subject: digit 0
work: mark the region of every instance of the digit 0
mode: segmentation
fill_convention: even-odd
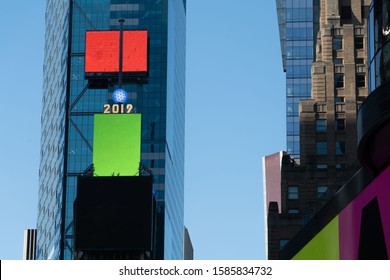
[[[112,113],[116,114],[119,113],[119,105],[118,104],[114,104],[112,107]]]

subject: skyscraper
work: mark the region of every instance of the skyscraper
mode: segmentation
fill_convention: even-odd
[[[344,25],[343,37],[348,45],[344,49],[351,49],[352,42],[357,53],[355,60],[367,59],[368,77],[363,80],[368,82],[369,95],[360,106],[357,117],[357,145],[354,143],[362,167],[335,195],[293,239],[281,250],[279,257],[283,259],[361,259],[378,260],[390,258],[390,219],[389,210],[390,192],[388,186],[390,179],[390,151],[389,147],[390,111],[390,74],[389,60],[390,36],[389,30],[390,0],[372,0],[369,8],[369,1],[364,1],[361,9],[363,18],[368,15],[367,30],[360,30],[361,26],[355,25],[355,40],[348,39],[353,33],[351,29],[352,25]],[[356,85],[359,90],[363,90],[357,85],[362,85],[363,78],[359,81],[358,76],[362,75],[362,71],[356,71]],[[359,10],[358,6],[351,6],[355,16]],[[344,56],[346,65],[348,59],[352,58],[351,53]],[[356,70],[362,67],[361,63],[356,62]],[[367,40],[358,39],[367,33]],[[345,75],[345,81],[352,78]],[[363,40],[363,49],[359,47]],[[368,56],[363,50],[368,50]]]
[[[94,115],[103,113],[104,105],[112,103],[112,94],[118,87],[118,80],[115,76],[102,79],[87,79],[85,69],[86,31],[114,31],[120,29],[120,19],[124,19],[123,30],[147,31],[147,74],[131,76],[124,80],[122,88],[128,92],[128,98],[133,107],[133,112],[142,115],[141,130],[141,164],[151,170],[154,178],[153,188],[158,210],[164,215],[164,229],[160,239],[161,257],[165,259],[183,259],[184,163],[184,121],[185,99],[185,44],[186,0],[103,0],[95,1],[73,0],[47,1],[43,95],[40,177],[37,231],[37,259],[73,259],[73,205],[77,190],[77,177],[93,170],[93,161]]]
[[[342,1],[336,0],[320,1],[307,1],[285,0],[285,12],[278,12],[279,24],[285,14],[286,22],[286,39],[287,97],[289,93],[288,50],[289,39],[293,44],[302,24],[293,25],[295,21],[299,21],[301,13],[300,7],[310,2],[313,7],[313,21],[320,24],[311,42],[315,47],[314,62],[310,64],[310,97],[299,101],[297,105],[299,136],[299,157],[294,154],[280,153],[265,157],[264,174],[270,174],[279,171],[281,175],[278,183],[266,184],[268,224],[268,258],[277,260],[279,251],[349,179],[359,168],[356,151],[357,142],[356,131],[356,121],[357,111],[367,95],[367,34],[366,27],[369,4],[369,0]],[[290,31],[290,40],[288,34],[288,17],[296,30]],[[288,14],[289,7],[298,5],[291,18]],[[293,47],[293,51],[300,53],[299,48]],[[273,171],[265,170],[272,167]]]
[[[300,153],[300,148],[299,107],[299,101],[311,98],[311,66],[314,58],[315,50],[315,40],[318,29],[319,17],[319,1],[307,0],[309,1],[276,0],[281,48],[282,54],[283,69],[286,74],[286,121],[287,151],[291,157],[299,161]]]

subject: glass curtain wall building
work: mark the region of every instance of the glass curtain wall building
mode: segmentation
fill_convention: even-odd
[[[93,87],[84,76],[85,46],[85,31],[96,30],[120,30],[119,19],[124,19],[124,30],[148,30],[148,77],[137,78],[124,83],[122,87],[128,92],[129,101],[134,107],[134,112],[142,115],[141,146],[141,164],[152,171],[154,178],[153,187],[158,209],[165,216],[163,238],[158,240],[164,259],[183,259],[184,199],[184,149],[185,95],[185,31],[186,25],[185,0],[72,0],[47,1],[43,97],[41,148],[40,179],[37,230],[37,259],[73,259],[73,206],[77,189],[77,177],[91,170],[93,154],[93,137],[94,115],[102,113],[104,104],[111,102],[112,92],[119,87],[116,82],[108,84],[106,88]]]
[[[287,138],[287,151],[292,158],[299,160],[300,155],[299,124],[299,104],[300,100],[311,99],[311,66],[314,59],[315,51],[315,34],[317,34],[319,22],[319,0],[276,0],[283,64],[283,68],[286,73],[286,116]]]
[[[371,1],[369,20],[369,27],[368,31],[369,39],[369,91],[370,93],[380,86],[390,80],[390,5],[390,1],[382,0]]]

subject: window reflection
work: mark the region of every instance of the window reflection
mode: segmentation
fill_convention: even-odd
[[[327,155],[327,143],[324,141],[318,141],[316,144],[316,154],[319,155]]]
[[[370,57],[370,77],[369,81],[370,85],[370,90],[373,91],[374,89],[390,79],[390,46],[388,43],[390,40],[390,0],[375,0],[372,9],[371,7],[369,22],[369,35]]]
[[[390,22],[389,18],[390,4],[389,2],[385,0],[382,5],[382,34],[384,37],[385,39],[390,33]]]

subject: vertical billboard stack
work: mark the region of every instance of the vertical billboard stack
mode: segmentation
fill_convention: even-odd
[[[141,114],[133,114],[133,105],[128,102],[128,93],[122,88],[122,82],[129,83],[140,82],[140,78],[147,78],[148,36],[147,31],[86,31],[85,67],[85,77],[88,81],[90,88],[106,88],[110,85],[118,84],[118,88],[113,92],[112,97],[101,109],[102,113],[94,115],[93,138],[93,164],[88,172],[77,179],[77,197],[74,204],[74,259],[155,259],[153,247],[154,227],[154,214],[155,202],[153,196],[153,181],[152,176],[140,176],[141,148]]]

